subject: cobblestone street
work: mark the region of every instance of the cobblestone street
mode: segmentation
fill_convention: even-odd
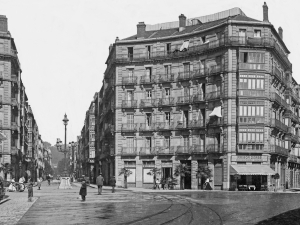
[[[58,190],[56,183],[49,186],[44,182],[40,191],[34,189],[35,203],[27,203],[27,192],[19,193],[9,193],[11,200],[0,205],[0,224],[44,224],[159,224],[222,224],[226,225],[241,224],[278,224],[273,221],[280,221],[280,214],[293,210],[299,211],[299,206],[300,194],[292,193],[246,192],[204,192],[182,191],[175,192],[161,191],[156,192],[145,190],[141,192],[137,190],[127,190],[117,189],[116,193],[111,193],[110,188],[105,187],[102,196],[97,195],[97,188],[88,188],[88,193],[86,202],[81,202],[78,195],[79,189],[78,185],[74,186],[72,190]],[[300,219],[294,216],[293,220],[296,225]],[[260,222],[268,219],[273,222]],[[285,202],[284,206],[281,202]],[[272,219],[274,216],[276,220]]]

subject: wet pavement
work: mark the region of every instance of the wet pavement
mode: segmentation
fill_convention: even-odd
[[[111,193],[110,189],[105,188],[102,195],[97,195],[97,189],[93,188],[88,188],[87,201],[83,202],[78,199],[79,187],[75,187],[71,190],[58,190],[56,185],[46,186],[44,182],[41,191],[34,190],[34,196],[39,198],[18,222],[18,224],[118,224],[221,224],[225,225],[248,224],[300,224],[299,214],[300,210],[300,194],[294,193],[247,192],[219,192],[215,191],[185,192],[168,192],[160,191],[156,192],[142,193],[119,189],[116,193]],[[290,219],[289,223],[280,223],[281,219],[286,219]]]

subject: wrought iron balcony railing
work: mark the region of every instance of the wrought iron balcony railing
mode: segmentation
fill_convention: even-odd
[[[270,126],[275,127],[278,129],[279,129],[285,132],[288,132],[288,126],[281,122],[280,120],[272,118],[271,120],[270,118]]]
[[[242,70],[265,70],[265,64],[263,63],[240,63],[239,65],[239,69]]]
[[[175,80],[175,75],[173,74],[161,74],[163,75],[159,75],[157,79],[157,82],[161,83],[165,83],[174,82]]]
[[[276,92],[272,92],[271,91],[270,96],[271,101],[275,102],[280,105],[281,105],[288,110],[290,110],[290,107],[285,100],[280,97]]]
[[[137,100],[122,100],[122,108],[137,108]]]
[[[165,147],[160,147],[158,148],[157,155],[174,155],[175,152],[174,151],[175,147],[173,146],[167,146]]]
[[[239,90],[239,96],[257,97],[266,97],[265,90],[258,90],[242,89],[244,90]]]
[[[193,102],[201,102],[205,101],[205,95],[201,93],[202,94],[197,94],[193,96]]]
[[[191,128],[196,128],[194,129],[200,128],[204,128],[205,126],[205,120],[191,120],[190,122],[189,120],[189,125],[187,125]]]
[[[176,154],[191,154],[191,150],[190,146],[177,146]]]
[[[224,153],[224,150],[222,145],[220,144],[210,144],[206,145],[206,151],[209,153],[222,153],[220,154]]]
[[[175,104],[175,98],[173,97],[167,97],[169,98],[165,98],[159,99],[158,104],[159,107],[164,106],[174,106]]]
[[[238,122],[241,124],[264,124],[265,122],[265,117],[253,117],[243,116],[239,116],[238,118]]]
[[[137,131],[138,124],[136,123],[125,123],[121,125],[121,131],[124,132],[133,132]]]
[[[289,161],[295,163],[297,163],[297,156],[290,154],[289,157]]]
[[[205,99],[208,100],[217,99],[223,97],[224,97],[224,96],[223,92],[219,91],[215,91],[207,93],[206,92]]]
[[[139,129],[140,132],[149,131],[155,131],[157,128],[156,123],[150,123],[152,124],[145,123],[141,123]]]
[[[193,103],[193,96],[182,96],[178,97],[178,99],[177,104],[180,105],[189,104]]]
[[[174,122],[168,121],[164,122],[157,122],[156,121],[155,126],[157,130],[173,130],[175,129]]]
[[[140,107],[142,108],[151,107],[157,107],[159,103],[160,99],[141,99]]]
[[[122,147],[121,154],[123,156],[136,156],[137,154],[137,147]]]
[[[185,71],[183,72],[178,72],[178,81],[184,80],[188,80],[193,79],[194,75],[194,72],[192,71]]]
[[[146,76],[142,76],[140,80],[140,83],[143,84],[149,84],[156,83],[156,77],[152,75],[153,76],[149,76],[145,75]]]
[[[137,85],[137,77],[133,76],[134,77],[123,77],[122,80],[122,85]]]
[[[194,145],[190,148],[191,154],[207,154],[207,153],[206,149],[204,145]]]
[[[157,155],[157,148],[155,147],[141,147],[140,150],[139,155],[153,155],[151,156]]]
[[[288,156],[289,152],[289,150],[277,145],[271,145],[270,144],[269,149],[270,154],[276,154],[284,156]]]

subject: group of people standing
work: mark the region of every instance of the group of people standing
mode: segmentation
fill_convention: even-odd
[[[86,180],[84,175],[83,174],[83,179],[81,183],[81,187],[80,190],[79,195],[81,195],[82,202],[83,201],[85,201],[87,193],[87,180]],[[98,187],[98,195],[100,195],[102,194],[102,190],[104,182],[104,177],[103,179],[102,173],[100,173],[96,180],[96,183]],[[112,188],[112,193],[114,193],[115,192],[116,180],[114,175],[110,180],[110,185]]]

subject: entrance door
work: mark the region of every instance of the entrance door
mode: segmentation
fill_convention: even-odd
[[[290,188],[293,188],[293,172],[291,169],[290,174]]]
[[[222,160],[215,160],[214,163],[214,189],[217,190],[222,190],[223,179],[222,178]]]
[[[172,177],[172,167],[164,167],[166,168],[162,168],[162,172],[163,174],[162,173],[163,179],[173,178]]]
[[[191,189],[191,176],[190,174],[186,174],[184,180],[184,189]],[[185,164],[191,168],[191,161],[189,160],[181,160],[181,163],[184,164]]]

